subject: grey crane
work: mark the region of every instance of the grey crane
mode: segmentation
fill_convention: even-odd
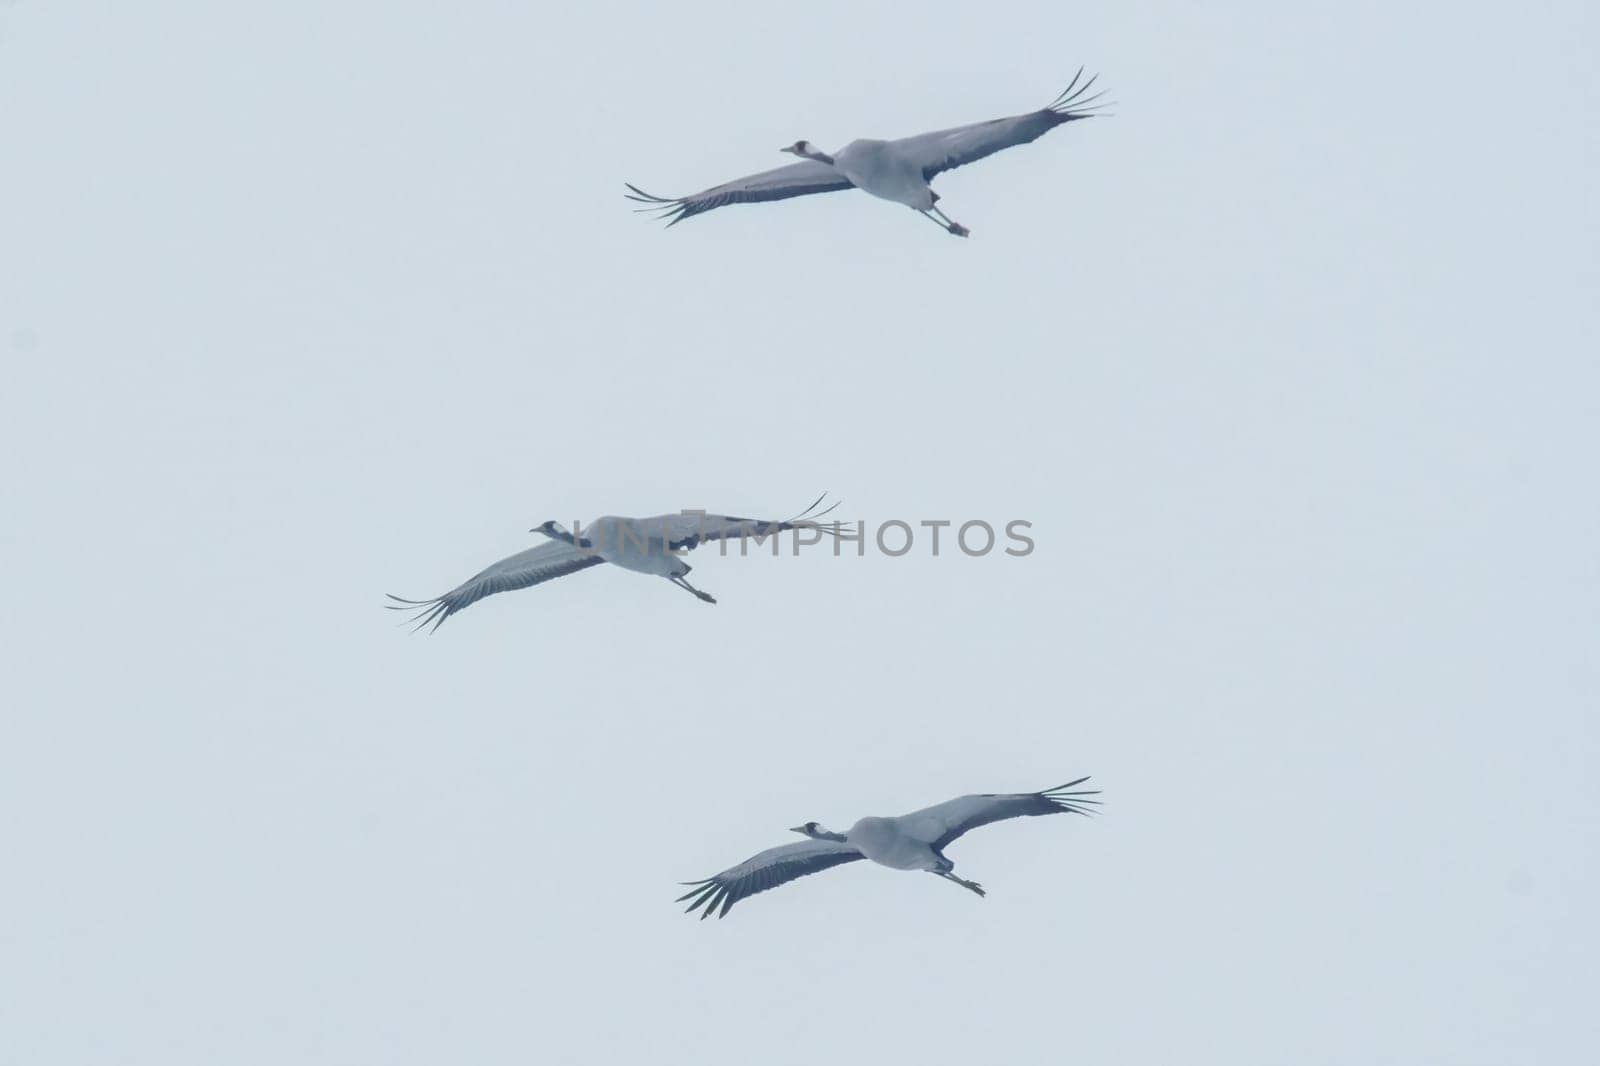
[[[749,537],[762,538],[793,529],[811,529],[836,535],[837,531],[817,522],[837,507],[838,503],[816,512],[826,493],[800,514],[784,521],[755,520],[692,510],[644,518],[605,516],[574,533],[549,520],[529,531],[551,538],[547,542],[500,560],[445,594],[428,600],[411,600],[388,594],[390,610],[411,611],[416,630],[431,625],[430,633],[457,612],[489,595],[528,587],[608,562],[634,572],[664,577],[706,603],[717,601],[685,580],[692,568],[681,556],[704,542]]]
[[[791,830],[809,838],[805,841],[768,849],[707,879],[682,883],[691,889],[676,901],[689,901],[686,913],[699,909],[702,920],[714,913],[723,918],[735,903],[747,897],[837,865],[867,859],[892,869],[925,871],[967,888],[981,897],[986,894],[980,884],[954,875],[954,863],[943,854],[943,849],[970,830],[1009,818],[1067,813],[1091,815],[1099,790],[1074,790],[1090,778],[1086,776],[1053,788],[1031,793],[967,795],[898,817],[863,817],[844,833],[830,832],[813,820]]]
[[[1088,95],[1097,75],[1082,82],[1082,67],[1067,88],[1047,107],[1028,113],[893,140],[857,139],[830,156],[804,139],[780,150],[800,157],[802,161],[741,178],[686,197],[659,197],[628,183],[626,196],[668,220],[668,226],[727,204],[770,201],[853,188],[910,207],[954,235],[965,237],[971,233],[936,206],[941,197],[928,185],[937,174],[978,161],[1000,150],[1033,141],[1056,126],[1102,114],[1104,92]]]

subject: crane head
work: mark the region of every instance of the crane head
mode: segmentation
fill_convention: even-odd
[[[847,843],[847,835],[827,830],[817,822],[813,821],[797,827],[792,827],[791,831],[799,833],[813,839],[830,841],[840,843]]]
[[[594,547],[593,541],[586,537],[575,537],[573,533],[567,532],[557,521],[551,520],[533,528],[529,532],[537,532],[556,540],[585,549]]]
[[[780,151],[802,157],[809,157],[817,151],[813,145],[808,141],[804,140],[799,140],[790,146],[780,149]]]

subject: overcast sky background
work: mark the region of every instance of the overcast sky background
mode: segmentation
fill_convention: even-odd
[[[1600,577],[1596,16],[1592,5],[1186,4],[709,4],[0,2],[0,302],[4,711],[0,719],[0,1064],[698,1063],[1578,1063],[1596,1051]],[[1031,557],[691,558],[715,605],[608,567],[476,605],[428,638],[394,628],[381,595],[434,595],[530,542],[535,523],[694,508],[783,518],[828,489],[848,519],[1032,521]],[[627,211],[620,183],[680,194],[782,163],[780,145],[903,135],[1037,108],[1083,66],[1101,72],[1119,107],[937,181],[967,242],[856,192],[718,211],[668,231]],[[990,896],[862,864],[793,883],[705,924],[680,916],[675,882],[712,875],[814,818],[837,828],[970,792],[1036,790],[1085,773],[1106,789],[1104,818],[1008,821],[961,840],[951,856]]]

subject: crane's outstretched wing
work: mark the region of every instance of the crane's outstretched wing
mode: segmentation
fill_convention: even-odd
[[[1085,798],[1099,794],[1099,790],[1070,791],[1090,778],[1085,777],[1041,792],[1018,794],[986,794],[965,796],[902,816],[898,820],[904,831],[940,850],[970,830],[998,821],[1019,817],[1071,812],[1086,815],[1093,813],[1091,806],[1101,801]]]
[[[1106,103],[1098,103],[1105,92],[1087,95],[1097,76],[1092,76],[1080,86],[1081,68],[1068,88],[1047,107],[1034,112],[927,133],[890,142],[893,149],[904,153],[920,164],[924,181],[931,181],[937,174],[977,161],[1003,149],[1031,142],[1055,127],[1071,121],[1092,117]]]
[[[702,881],[682,883],[691,887],[691,891],[677,898],[676,902],[690,901],[685,913],[691,913],[702,907],[701,920],[720,910],[718,917],[723,917],[736,902],[749,896],[840,864],[864,859],[865,855],[849,845],[826,840],[807,839],[801,842],[768,849],[733,867]]]
[[[827,496],[825,492],[804,511],[788,520],[760,520],[690,511],[640,520],[639,524],[645,527],[652,537],[660,536],[674,552],[690,550],[707,541],[753,537],[760,539],[784,531],[800,528],[815,528],[827,532],[835,532],[817,522],[838,507],[838,502],[820,511],[815,510]]]
[[[415,630],[433,623],[430,632],[437,629],[450,616],[484,597],[501,592],[525,588],[597,565],[605,561],[602,557],[560,540],[552,540],[497,562],[444,595],[425,601],[409,600],[390,594],[388,598],[397,601],[387,609],[414,611]]]
[[[664,198],[647,193],[631,184],[626,184],[628,199],[647,205],[641,211],[659,211],[658,217],[668,219],[668,227],[695,215],[730,204],[778,200],[851,188],[851,182],[832,167],[818,161],[807,159],[771,170],[751,175],[682,198]]]

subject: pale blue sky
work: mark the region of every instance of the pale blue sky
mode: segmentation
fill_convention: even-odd
[[[6,710],[0,720],[0,1064],[825,1063],[1566,1064],[1594,1056],[1600,573],[1596,20],[1590,5],[1304,4],[741,4],[99,3],[0,1],[0,480]],[[610,567],[484,602],[425,639],[392,628],[381,594],[432,595],[526,544],[537,521],[696,508],[781,517],[828,488],[851,517],[1031,519],[1038,548],[1029,558],[692,559],[717,607]],[[667,231],[626,211],[621,182],[678,194],[781,163],[780,145],[908,134],[1041,106],[1087,64],[1120,106],[937,182],[969,242],[857,193],[716,212]],[[896,813],[965,792],[1041,788],[1087,772],[1106,788],[1106,817],[1006,822],[950,850],[986,901],[923,876],[849,866],[747,901],[720,924],[681,918],[674,888],[789,838],[788,825]]]

